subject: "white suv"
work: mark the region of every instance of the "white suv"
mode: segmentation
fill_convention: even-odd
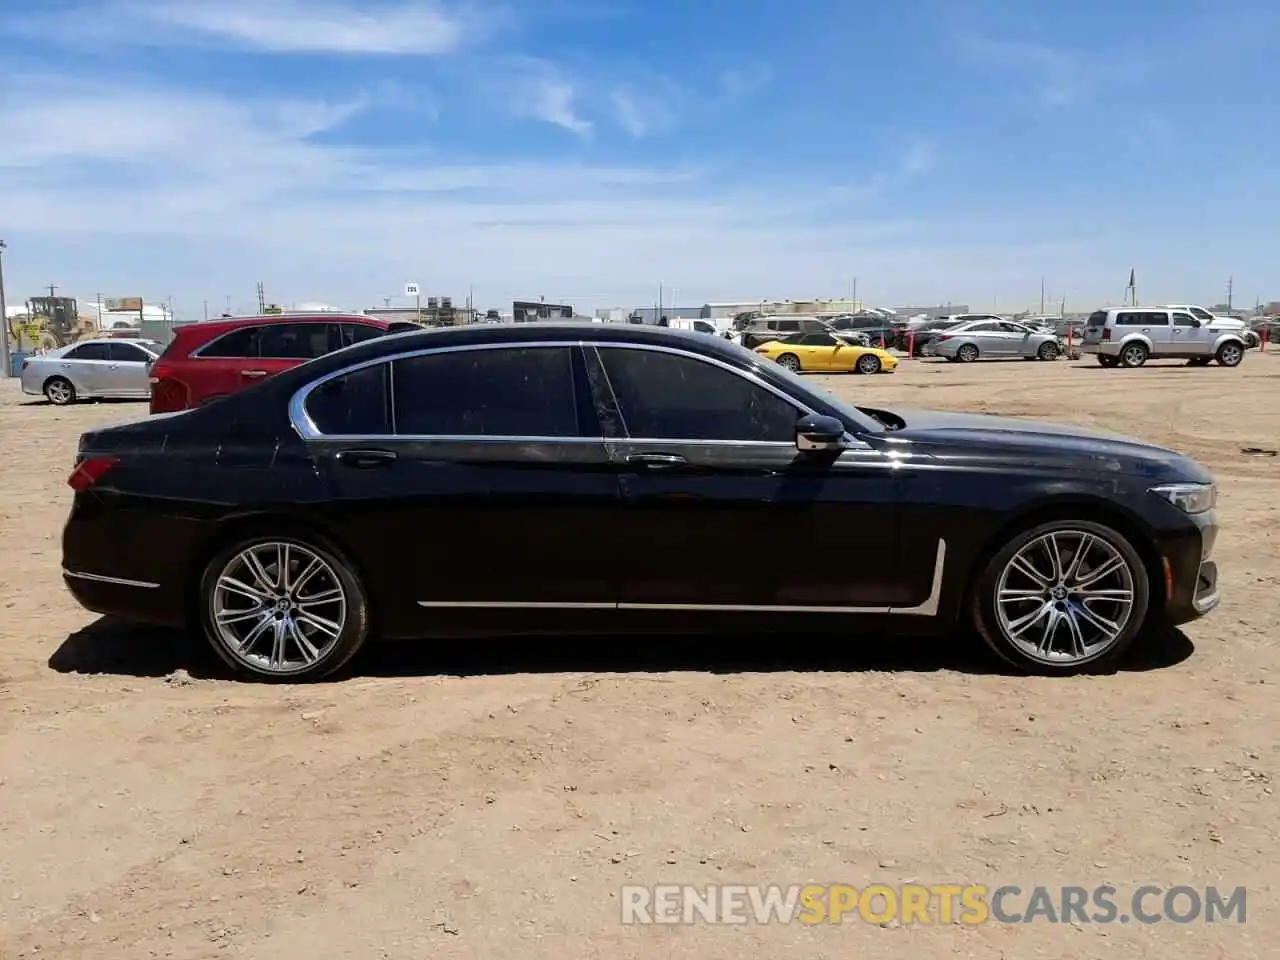
[[[1179,306],[1111,308],[1094,312],[1087,321],[1080,347],[1081,354],[1094,354],[1103,367],[1139,367],[1149,359],[1184,359],[1195,365],[1203,365],[1215,360],[1223,366],[1235,367],[1243,359],[1246,349],[1243,328],[1230,318],[1218,318],[1199,307]]]

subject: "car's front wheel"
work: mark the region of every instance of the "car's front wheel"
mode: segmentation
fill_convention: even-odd
[[[879,358],[873,354],[864,354],[856,361],[856,371],[861,374],[872,375],[880,372],[882,364]]]
[[[222,549],[206,566],[200,585],[200,614],[203,631],[217,654],[240,675],[255,680],[294,682],[315,681],[335,673],[357,653],[370,636],[370,619],[366,592],[353,565],[323,537],[268,534],[242,538]]]
[[[1242,345],[1236,342],[1230,341],[1221,345],[1216,354],[1217,361],[1221,366],[1234,367],[1240,364],[1244,357],[1245,350]]]
[[[1057,344],[1051,341],[1046,341],[1037,349],[1037,356],[1039,360],[1046,361],[1053,361],[1058,359],[1059,351]]]
[[[977,582],[971,601],[971,615],[979,634],[1000,657],[1023,671],[1046,674],[1068,674],[1113,664],[1134,641],[1147,615],[1151,586],[1141,557],[1127,538],[1106,524],[1080,520],[1046,522],[1015,535],[991,558]]]

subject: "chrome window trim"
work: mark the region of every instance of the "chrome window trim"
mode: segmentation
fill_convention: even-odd
[[[313,391],[329,381],[381,364],[389,364],[388,389],[394,391],[394,363],[399,360],[440,354],[499,349],[558,348],[592,348],[609,347],[646,350],[683,356],[719,367],[760,387],[800,409],[802,415],[818,415],[817,411],[804,402],[769,383],[750,371],[745,371],[717,358],[679,348],[622,341],[570,340],[544,340],[468,344],[424,348],[372,358],[331,372],[299,388],[290,399],[288,411],[292,426],[303,440],[351,442],[425,442],[553,443],[680,443],[731,446],[794,446],[785,441],[713,440],[629,437],[609,438],[603,436],[540,436],[396,434],[323,434],[306,411],[306,400]],[[846,450],[871,450],[871,446],[845,432]],[[391,405],[392,428],[396,428],[394,399]]]

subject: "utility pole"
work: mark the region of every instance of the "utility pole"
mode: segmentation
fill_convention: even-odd
[[[1046,302],[1045,281],[1042,276],[1040,283],[1040,314],[1042,317],[1045,313]]]
[[[55,297],[57,287],[52,284],[48,286],[49,294],[50,298]]]
[[[0,377],[9,378],[13,376],[10,354],[9,339],[9,324],[7,316],[3,271],[3,254],[8,245],[0,239]]]
[[[203,316],[203,320],[207,322],[208,320],[208,300],[206,299],[202,301]]]
[[[262,281],[258,281],[256,287],[259,315],[265,314],[265,309],[266,305],[265,296],[264,284]]]
[[[1233,298],[1233,277],[1229,277],[1227,283],[1226,289],[1227,295],[1227,311],[1229,315],[1232,312]]]
[[[852,282],[852,299],[854,312],[858,312],[859,308],[857,291],[858,283],[858,279],[855,275]]]
[[[231,295],[225,295],[225,314],[230,317],[231,314]]]
[[[655,318],[655,324],[659,323],[660,321],[663,305],[663,285],[659,282],[658,291],[658,300]]]

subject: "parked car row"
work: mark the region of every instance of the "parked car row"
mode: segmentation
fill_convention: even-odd
[[[69,484],[76,493],[62,539],[63,580],[81,605],[100,614],[200,631],[220,657],[243,677],[276,681],[316,680],[339,671],[370,639],[540,632],[838,630],[841,644],[885,632],[946,634],[970,626],[1003,659],[1024,671],[1063,675],[1112,664],[1148,627],[1192,621],[1217,607],[1215,485],[1199,463],[1140,442],[1017,419],[863,406],[843,402],[761,354],[713,336],[638,325],[536,324],[466,326],[367,339],[258,380],[214,404],[83,434]],[[318,331],[296,340],[264,325],[256,337],[322,348]],[[200,359],[187,340],[177,351],[192,365]],[[262,345],[237,361],[262,365]]]

